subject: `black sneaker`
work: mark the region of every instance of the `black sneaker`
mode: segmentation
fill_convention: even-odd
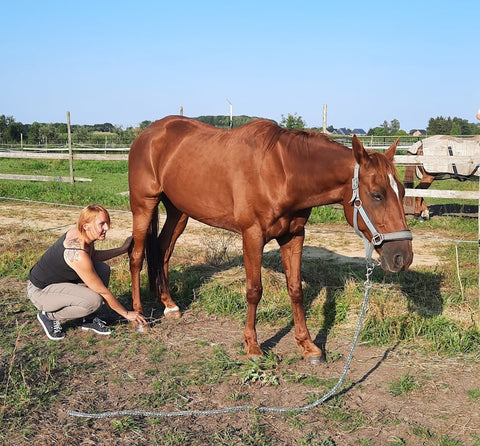
[[[82,330],[86,331],[91,330],[98,334],[103,335],[109,335],[112,333],[111,332],[104,321],[103,321],[97,317],[96,317],[91,321],[87,321],[84,319],[82,326]]]
[[[60,322],[53,320],[49,319],[46,315],[44,311],[37,314],[37,318],[41,324],[48,338],[55,341],[64,339],[65,335],[62,329]]]

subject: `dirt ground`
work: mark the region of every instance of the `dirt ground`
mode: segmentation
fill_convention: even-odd
[[[432,445],[449,444],[480,445],[480,400],[472,400],[466,392],[480,388],[480,364],[461,359],[424,355],[415,349],[402,346],[387,348],[358,345],[347,379],[352,384],[342,391],[342,398],[350,414],[358,411],[366,422],[354,429],[345,430],[340,422],[327,418],[325,410],[314,409],[298,416],[304,427],[294,430],[283,415],[263,415],[261,422],[274,445],[297,445],[299,431],[315,430],[332,445],[364,444],[384,445],[397,444],[423,444]],[[73,386],[71,398],[61,403],[57,413],[41,417],[39,441],[33,444],[149,444],[149,440],[140,433],[117,436],[113,439],[106,434],[111,431],[111,420],[92,420],[80,422],[68,415],[67,410],[80,410],[88,408],[88,402],[81,404],[83,398],[92,399],[95,391],[83,382]],[[240,340],[243,327],[238,322],[187,311],[180,320],[165,320],[153,329],[149,335],[157,336],[161,342],[178,352],[179,357],[194,356],[196,341],[206,339],[212,345],[221,345],[236,355],[233,345]],[[66,231],[76,218],[79,209],[67,207],[55,207],[32,204],[0,202],[0,231],[10,226],[19,226],[38,231],[51,231],[60,234]],[[364,251],[363,244],[350,229],[339,224],[307,229],[304,255],[320,257],[333,262],[363,262]],[[196,439],[196,444],[214,444],[200,439],[228,426],[239,432],[251,428],[252,414],[240,412],[232,415],[182,417],[169,420],[171,428],[180,431],[188,426],[189,431]],[[249,405],[274,407],[296,407],[304,403],[304,391],[285,383],[279,387],[257,386]],[[339,359],[318,367],[318,375],[333,380],[340,375],[350,348],[351,339],[337,336],[328,345],[329,351],[336,351]],[[412,268],[435,264],[440,261],[429,248],[433,235],[420,230],[414,230],[414,261]],[[110,240],[121,241],[131,233],[131,214],[126,212],[111,211],[113,227],[107,235]],[[225,394],[232,394],[235,390],[220,387],[216,390],[208,389],[207,393],[193,395],[199,409],[222,408]],[[129,387],[110,382],[101,384],[100,395],[107,387],[112,410],[119,408],[133,408],[128,405]],[[397,398],[388,392],[389,383],[408,374],[423,384],[419,388]],[[192,220],[178,243],[187,246],[203,243],[201,238],[212,229]],[[281,335],[275,347],[280,355],[291,352],[295,344],[292,330]],[[122,367],[123,373],[141,374],[142,362],[134,358],[124,358],[124,363],[115,367]],[[289,366],[294,374],[312,374],[312,367],[301,360]],[[277,338],[282,327],[262,328],[260,336],[264,339]],[[55,425],[59,434],[47,433]],[[265,249],[278,249],[272,242]],[[21,283],[10,283],[12,287],[25,285]],[[458,442],[445,443],[447,437]],[[220,444],[243,444],[233,441]],[[160,420],[158,430],[166,422]],[[167,444],[191,444],[187,442]]]

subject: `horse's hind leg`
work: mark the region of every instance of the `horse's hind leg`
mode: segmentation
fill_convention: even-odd
[[[179,308],[172,299],[170,294],[169,277],[169,261],[174,249],[175,244],[179,236],[183,233],[188,221],[188,216],[180,211],[166,198],[164,202],[167,212],[167,218],[159,236],[159,250],[160,256],[159,263],[160,263],[157,295],[162,304],[165,306],[164,314],[166,317],[177,318],[181,316]]]
[[[130,268],[132,283],[132,293],[133,309],[143,314],[143,308],[141,303],[140,286],[140,272],[142,268],[145,253],[144,252],[147,234],[152,218],[153,213],[158,205],[158,199],[148,199],[143,200],[139,200],[135,203],[131,199],[131,207],[133,218],[133,228],[134,246],[130,256]]]

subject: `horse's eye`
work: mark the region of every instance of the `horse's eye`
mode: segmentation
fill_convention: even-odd
[[[371,192],[371,196],[374,200],[378,201],[381,201],[383,198],[382,194],[381,194],[377,192],[373,192],[372,194]]]

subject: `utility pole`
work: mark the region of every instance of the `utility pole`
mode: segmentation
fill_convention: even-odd
[[[70,177],[70,182],[72,186],[75,182],[74,178],[73,159],[72,143],[71,136],[70,117],[70,113],[71,112],[67,111],[67,122],[68,142],[69,157]]]
[[[326,133],[327,131],[327,104],[324,104],[323,107],[323,133],[327,134]]]
[[[230,100],[228,98],[227,101],[229,104],[229,126],[231,130],[233,126],[233,106]]]

